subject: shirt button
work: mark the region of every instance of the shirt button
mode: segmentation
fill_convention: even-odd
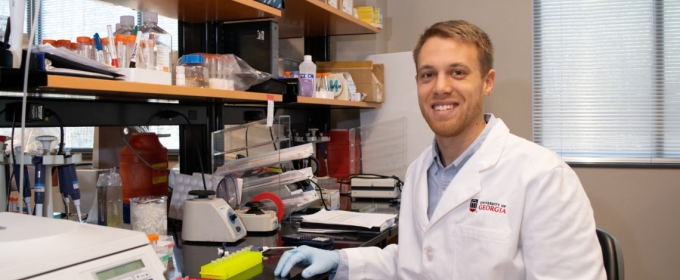
[[[428,260],[428,261],[432,261],[434,256],[434,253],[432,248],[431,247],[427,247],[425,251],[426,256]]]

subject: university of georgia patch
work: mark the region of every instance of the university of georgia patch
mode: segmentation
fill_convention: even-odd
[[[477,211],[478,199],[471,199],[470,203],[470,207],[469,208],[470,212],[475,212]]]
[[[470,212],[476,213],[480,211],[485,211],[497,213],[502,214],[506,214],[507,212],[506,205],[504,204],[494,202],[484,201],[480,201],[477,199],[471,199],[469,208]]]

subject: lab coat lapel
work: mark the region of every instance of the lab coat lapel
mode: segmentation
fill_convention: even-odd
[[[468,201],[475,195],[481,191],[480,177],[478,165],[478,153],[475,153],[461,169],[451,182],[449,184],[434,212],[430,221],[428,228],[433,226],[434,224],[448,213],[463,203]]]
[[[413,182],[416,182],[414,192],[412,205],[413,205],[415,212],[415,217],[423,233],[427,228],[429,221],[427,214],[429,202],[428,195],[428,183],[427,172],[429,168],[433,162],[433,158],[431,156],[427,156],[420,162],[420,166],[417,167],[417,172],[415,172],[415,176],[417,176]]]
[[[498,121],[482,144],[480,148],[468,161],[450,183],[431,218],[429,222],[428,229],[448,213],[463,203],[468,201],[481,191],[481,177],[480,172],[495,165],[498,161],[503,151],[504,145],[509,135],[509,130],[502,120],[498,119]],[[421,174],[427,174],[427,170],[421,170]],[[427,185],[427,178],[425,178],[425,185]]]

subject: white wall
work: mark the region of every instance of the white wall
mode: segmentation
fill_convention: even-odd
[[[493,1],[489,0],[423,0],[417,1],[401,0],[364,1],[368,4],[375,3],[384,8],[384,22],[386,26],[379,35],[341,36],[332,38],[333,58],[339,60],[353,60],[360,56],[384,53],[411,51],[416,40],[425,28],[438,21],[454,19],[463,19],[478,25],[489,34],[495,47],[495,68],[497,72],[496,87],[485,105],[485,111],[493,113],[507,123],[512,133],[528,139],[532,136],[531,110],[532,54],[532,1],[524,0]],[[675,218],[680,210],[680,203],[675,203],[674,199],[680,196],[680,172],[676,169],[642,168],[603,168],[581,167],[575,169],[593,205],[597,226],[610,232],[618,239],[624,250],[626,279],[679,279],[680,267],[676,264],[680,259],[680,243],[676,240],[680,234],[680,219]],[[389,89],[385,98],[401,98],[390,94]],[[398,83],[395,87],[402,87],[404,83]]]

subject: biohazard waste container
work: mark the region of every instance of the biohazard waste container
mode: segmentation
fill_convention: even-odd
[[[168,150],[160,143],[159,138],[155,133],[133,133],[129,140],[129,146],[126,145],[120,152],[120,174],[122,182],[123,202],[123,213],[124,223],[129,223],[130,211],[130,198],[142,196],[168,196]],[[164,171],[155,170],[147,165],[144,161],[156,168]],[[134,151],[130,149],[130,145]]]

